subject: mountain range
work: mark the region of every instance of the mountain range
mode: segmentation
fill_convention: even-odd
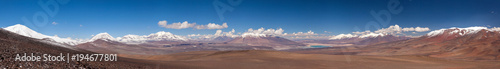
[[[113,37],[109,34],[105,32],[104,33],[100,33],[92,37],[91,39],[87,40],[77,41],[79,40],[74,40],[70,38],[61,38],[57,36],[50,36],[39,33],[25,26],[20,24],[15,24],[17,25],[10,26],[3,29],[25,36],[37,39],[42,39],[53,44],[56,44],[68,46],[72,46],[88,42],[91,42],[100,39],[106,40],[117,41],[127,43],[143,43],[149,41],[187,41],[188,39],[184,37],[172,34],[173,33],[162,31],[145,36],[133,35],[128,35],[121,37],[115,38]]]
[[[411,39],[411,37],[401,36],[397,36],[389,34],[379,34],[371,35],[369,34],[361,36],[352,35],[348,34],[349,35],[342,34],[341,35],[330,38],[332,39],[326,40],[298,40],[298,42],[307,43],[313,43],[330,44],[343,46],[364,45],[368,45],[384,43],[396,41],[403,40]]]
[[[436,30],[432,31],[429,33],[420,37],[390,42],[368,45],[362,46],[344,47],[324,48],[320,49],[300,50],[294,51],[301,53],[341,54],[367,55],[383,55],[387,56],[394,55],[417,55],[433,57],[451,59],[476,60],[500,60],[500,29],[495,27],[496,28],[478,27],[469,27],[467,28],[452,28]]]
[[[329,40],[324,40],[302,41],[297,42],[276,36],[268,35],[259,35],[255,36],[251,35],[247,35],[234,38],[220,36],[212,40],[220,42],[212,43],[192,42],[187,38],[162,31],[148,35],[138,36],[140,35],[128,35],[121,37],[114,38],[109,33],[100,33],[94,36],[90,40],[84,41],[79,41],[68,38],[62,38],[55,36],[48,36],[37,32],[23,25],[17,24],[3,29],[20,35],[37,39],[43,42],[67,48],[75,49],[71,46],[75,46],[81,44],[86,44],[78,48],[90,48],[85,46],[91,46],[100,47],[100,49],[125,48],[120,51],[147,50],[145,49],[131,49],[135,46],[151,46],[148,48],[172,48],[172,50],[225,50],[230,48],[249,49],[270,49],[268,47],[278,50],[296,48],[300,48],[308,44],[302,44],[310,42],[337,44],[354,44],[355,49],[348,49],[358,55],[421,55],[444,58],[457,59],[486,60],[498,60],[500,57],[500,28],[494,27],[495,28],[479,27],[457,28],[440,29],[432,31],[420,37],[415,38],[411,38],[403,36],[397,36],[386,34],[376,34],[372,33],[365,35],[358,36],[354,35],[349,35],[337,36]],[[148,52],[151,53],[158,52],[161,50]],[[145,51],[136,53],[149,53]],[[239,47],[237,46],[245,46],[248,48]],[[320,49],[314,52],[321,52]],[[129,47],[119,47],[121,46],[131,46]],[[324,48],[328,50],[332,48]],[[335,51],[339,49],[331,49]],[[102,52],[106,50],[98,50]],[[115,46],[113,47],[106,47],[108,46]]]
[[[56,69],[69,68],[120,68],[127,69],[142,68],[151,66],[153,65],[145,65],[146,62],[133,59],[123,58],[119,57],[119,61],[112,62],[78,61],[69,60],[61,61],[44,61],[43,62],[44,58],[40,58],[39,57],[40,61],[27,61],[13,60],[17,57],[21,57],[18,55],[27,54],[32,54],[36,56],[49,55],[71,54],[96,54],[93,52],[87,51],[83,49],[75,48],[72,46],[67,46],[57,45],[53,43],[47,42],[48,41],[41,38],[55,39],[55,41],[64,42],[59,40],[59,38],[52,36],[45,36],[30,30],[24,26],[20,25],[15,25],[4,29],[0,29],[0,50],[2,50],[0,53],[0,68],[9,69],[20,69],[27,68],[25,69],[38,68]],[[20,29],[22,30],[15,30]],[[60,39],[63,40],[65,39]]]
[[[369,55],[378,55],[382,54],[389,55],[427,55],[433,57],[457,59],[483,60],[500,60],[500,30],[497,28],[493,28],[489,29],[485,27],[470,27],[466,28],[453,28],[436,30],[429,33],[423,36],[418,38],[390,43],[375,45],[366,48],[384,48],[377,51],[372,52],[368,53],[362,53]]]
[[[260,48],[265,49],[266,47],[235,46],[231,47],[223,46],[190,47],[193,45],[203,45],[212,43],[194,44],[178,44],[181,46],[171,45],[159,45],[159,46],[143,44],[126,44],[119,42],[107,33],[103,33],[95,35],[92,42],[88,42],[74,46],[64,47],[47,42],[54,41],[55,37],[35,38],[32,36],[40,36],[40,34],[36,35],[30,34],[20,35],[19,32],[10,32],[12,30],[0,29],[0,49],[3,50],[0,54],[1,62],[0,67],[11,68],[107,68],[121,68],[126,69],[133,68],[177,68],[182,69],[186,68],[219,69],[227,68],[232,69],[253,69],[256,65],[263,69],[269,69],[296,68],[300,69],[307,68],[374,68],[378,69],[395,68],[397,69],[410,67],[417,68],[425,67],[430,68],[487,68],[498,68],[498,62],[476,61],[453,61],[448,59],[494,60],[498,60],[500,53],[500,33],[498,29],[477,28],[449,28],[451,29],[437,30],[432,32],[421,37],[409,39],[363,46],[345,50],[348,52],[359,52],[352,56],[342,55],[308,54],[302,54],[279,51],[259,50],[251,50],[245,49],[237,51],[231,50],[233,51],[221,51],[217,49],[226,49],[236,47],[245,47],[251,49]],[[80,61],[58,62],[27,62],[13,61],[15,54],[24,53],[47,54],[56,55],[60,53],[81,54],[91,54],[96,52],[101,53],[119,53],[119,61],[113,62],[98,62]],[[238,37],[231,41],[226,42],[229,44],[233,42],[250,44],[271,43],[275,41],[281,41],[283,45],[290,44],[295,45],[295,42],[279,37],[268,35],[264,37]],[[176,52],[165,55],[151,55],[151,54],[174,51]],[[402,56],[355,56],[357,55],[404,55]],[[331,48],[313,49],[314,51],[334,52],[336,51],[326,51],[323,49],[333,49]],[[224,43],[214,43],[211,45],[226,44]],[[430,57],[446,58],[447,59],[428,58]],[[396,37],[391,35],[387,35],[383,37]],[[220,40],[227,40],[227,38],[221,37]],[[379,41],[375,38],[374,41]]]
[[[50,36],[39,33],[25,26],[20,24],[18,24],[4,28],[5,30],[16,33],[20,35],[21,35],[37,39],[44,39],[46,40],[55,42],[60,43],[67,45],[76,45],[84,42],[77,41],[69,38],[62,38],[55,36]]]
[[[149,35],[131,35],[131,34],[116,38],[105,32],[94,35],[91,39],[82,41],[79,41],[73,40],[69,38],[62,38],[55,36],[48,36],[37,32],[25,26],[20,24],[15,25],[4,28],[7,30],[21,35],[38,39],[42,39],[48,42],[55,44],[61,44],[67,46],[74,46],[80,44],[97,41],[97,40],[101,40],[113,42],[118,42],[128,44],[145,44],[143,43],[150,44],[170,44],[193,43],[198,43],[199,40],[193,40],[182,36],[171,34],[173,33],[168,32],[160,31],[156,33],[153,33]],[[233,38],[234,37],[223,36],[219,36],[215,38],[207,40],[209,41],[207,42],[225,43],[236,44],[244,44],[250,46],[260,46],[277,47],[275,48],[281,47],[285,48],[289,46],[293,46],[295,47],[300,46],[304,46],[306,45],[300,43],[289,40],[288,39],[276,36],[266,35],[260,35],[256,37],[248,35],[244,35],[244,36]]]

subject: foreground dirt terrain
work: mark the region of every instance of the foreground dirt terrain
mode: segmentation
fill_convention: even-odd
[[[172,65],[179,68],[190,68],[215,69],[494,69],[500,67],[500,63],[497,61],[472,61],[450,60],[434,58],[423,56],[365,56],[343,55],[335,55],[313,54],[303,54],[275,51],[253,50],[243,50],[239,51],[206,51],[188,52],[165,55],[118,55],[124,57],[128,57],[138,59],[151,60],[155,60],[161,69],[163,65]]]

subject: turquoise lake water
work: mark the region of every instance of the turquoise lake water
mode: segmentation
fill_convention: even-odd
[[[309,47],[314,48],[321,48],[330,47],[332,46],[328,46],[318,45],[313,45]]]

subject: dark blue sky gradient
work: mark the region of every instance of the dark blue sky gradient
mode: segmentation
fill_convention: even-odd
[[[161,31],[171,32],[178,35],[199,34],[213,34],[216,30],[175,29],[168,29],[158,26],[158,21],[167,20],[169,24],[175,22],[181,22],[186,21],[201,24],[215,23],[220,24],[227,22],[229,27],[221,30],[226,31],[234,29],[238,32],[244,32],[250,28],[256,29],[261,27],[268,28],[283,28],[286,33],[301,32],[306,32],[310,30],[317,33],[331,35],[354,32],[353,28],[358,27],[363,30],[367,22],[376,20],[371,16],[370,11],[387,10],[387,4],[390,0],[245,0],[240,4],[236,6],[231,6],[235,9],[233,11],[224,13],[224,20],[220,20],[213,6],[213,0],[72,0],[67,4],[59,6],[59,12],[53,17],[48,18],[49,25],[44,26],[26,25],[29,27],[41,33],[49,35],[57,35],[61,37],[86,38],[90,38],[94,34],[102,32],[107,32],[116,37],[120,37],[128,34],[145,35]],[[403,27],[428,27],[432,30],[453,27],[486,26],[500,27],[500,0],[483,0],[479,1],[475,0],[399,0],[404,9],[400,14],[392,14],[392,19],[389,25],[397,24]],[[2,0],[0,3],[0,27],[5,27],[17,24],[25,24],[21,18],[26,17],[31,21],[33,15],[38,11],[44,10],[37,4],[38,0]],[[56,21],[57,25],[49,24]],[[322,31],[328,31],[334,33],[325,33]],[[226,0],[219,0],[226,4]],[[381,26],[385,28],[389,26]],[[373,31],[376,29],[369,29]]]

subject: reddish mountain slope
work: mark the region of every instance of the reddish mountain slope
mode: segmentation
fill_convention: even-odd
[[[448,58],[459,59],[482,60],[500,60],[500,32],[486,29],[482,29],[471,32],[472,31],[466,31],[458,29],[448,29],[443,31],[441,34],[433,35],[428,34],[419,38],[402,41],[395,42],[375,45],[362,48],[364,50],[370,50],[374,52],[364,53],[361,54],[368,55],[427,55],[433,57]]]

